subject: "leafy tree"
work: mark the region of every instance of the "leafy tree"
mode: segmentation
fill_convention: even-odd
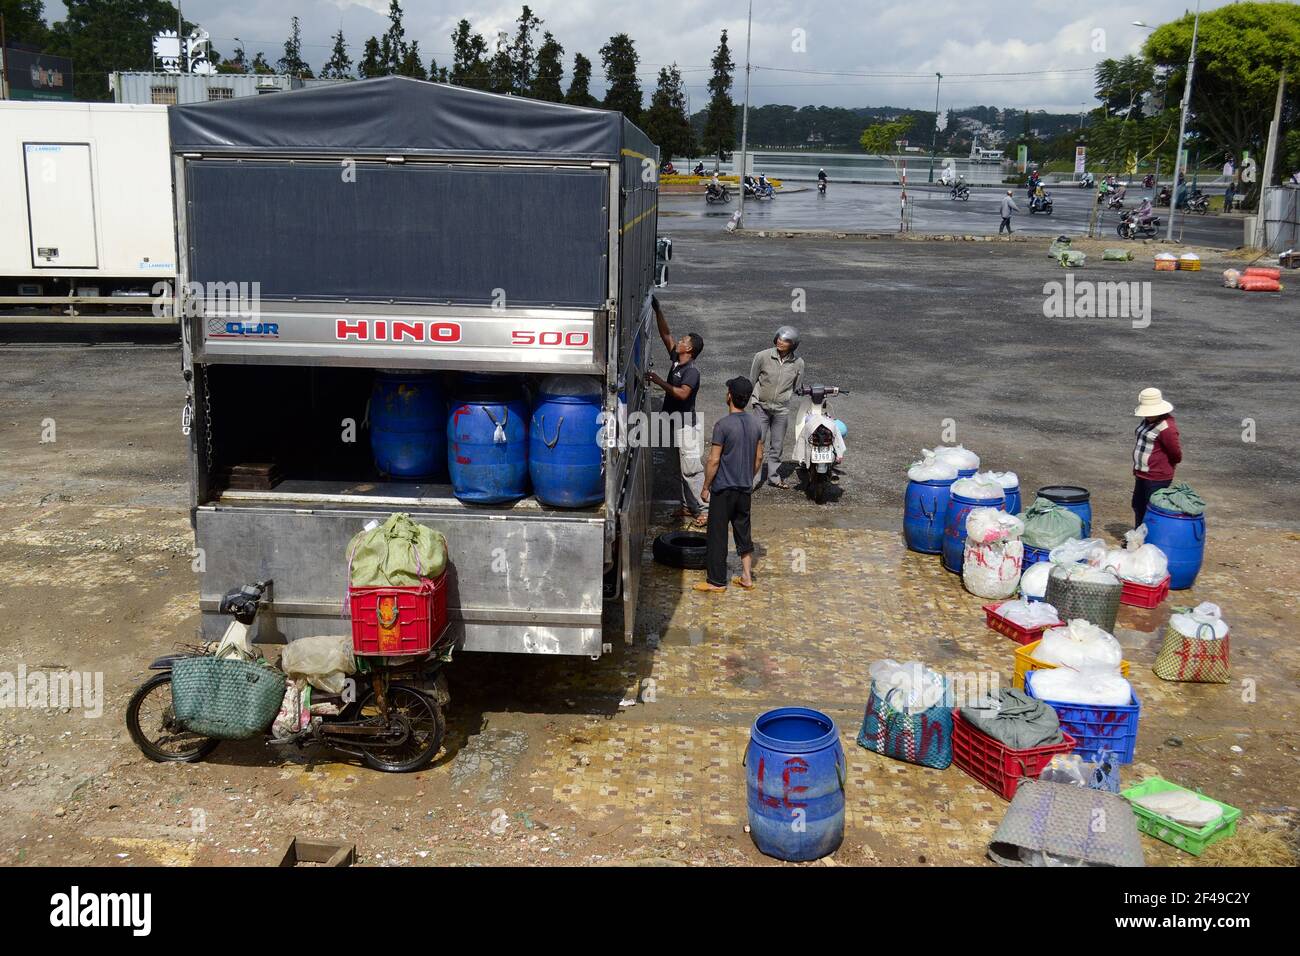
[[[267,61],[263,52],[259,51],[255,56],[252,65],[252,72],[255,74],[269,75],[274,74],[275,71]]]
[[[365,42],[363,58],[358,65],[358,75],[363,79],[386,75],[386,69],[383,59],[379,40],[372,36]]]
[[[713,74],[708,85],[711,95],[703,128],[702,142],[704,149],[721,161],[725,153],[735,146],[735,116],[736,108],[730,93],[732,87],[735,64],[731,59],[727,39],[727,30],[721,32],[720,43],[713,53],[712,64]]]
[[[242,42],[237,42],[235,47],[233,56],[222,60],[217,65],[218,73],[233,74],[240,74],[247,73],[249,66]]]
[[[387,75],[399,73],[408,53],[403,23],[403,13],[398,0],[390,0],[388,15],[390,23],[388,29],[380,40],[379,48],[382,67]]]
[[[514,84],[515,74],[514,63],[511,53],[511,47],[507,35],[503,32],[498,33],[496,50],[488,65],[488,88],[492,93],[509,94],[515,92]]]
[[[322,68],[320,74],[321,78],[340,79],[347,79],[352,77],[352,61],[347,52],[347,46],[341,27],[333,37],[333,46],[330,58]]]
[[[52,54],[68,57],[74,61],[76,93],[80,100],[109,101],[108,74],[114,71],[147,70],[152,69],[152,37],[162,30],[176,30],[178,14],[175,6],[166,0],[65,0],[66,17],[49,28],[46,50]],[[183,28],[187,33],[194,25],[186,21]],[[6,3],[5,11],[7,25],[9,8]]]
[[[424,80],[428,79],[428,75],[422,63],[419,48],[418,41],[413,41],[407,48],[401,63],[395,72],[399,75]]]
[[[564,49],[548,30],[543,36],[543,41],[537,53],[535,74],[527,95],[537,99],[553,102],[563,102],[565,98],[561,83],[563,76],[563,59]]]
[[[865,129],[860,136],[859,143],[866,152],[886,157],[897,152],[896,141],[905,138],[906,133],[912,128],[913,118],[910,114],[895,119],[880,121]]]
[[[694,152],[694,134],[686,114],[686,104],[681,73],[675,63],[670,67],[664,67],[659,71],[656,89],[652,96],[650,108],[643,114],[642,121],[646,133],[660,148],[662,162],[667,162],[675,156],[691,156]]]
[[[428,78],[432,81],[446,84],[449,82],[448,67],[439,67],[435,59],[431,58],[428,74]]]
[[[600,103],[590,94],[589,87],[593,63],[581,53],[575,53],[573,73],[568,91],[565,95],[564,102],[573,105],[585,107],[596,107]]]
[[[461,19],[451,37],[453,45],[453,62],[450,73],[450,81],[454,84],[474,87],[480,89],[488,89],[490,85],[487,60],[488,48],[485,40],[480,34],[472,33],[469,20]]]
[[[278,62],[279,71],[290,76],[312,77],[312,72],[309,66],[303,59],[301,53],[301,35],[299,18],[292,15],[290,35],[284,45],[284,53]]]
[[[1154,93],[1156,87],[1155,68],[1149,60],[1130,55],[1117,60],[1109,58],[1100,62],[1095,69],[1095,86],[1097,98],[1102,101],[1108,115],[1134,119],[1142,118],[1144,101]]]
[[[533,14],[529,6],[524,4],[517,22],[516,34],[510,48],[510,58],[512,66],[512,91],[525,96],[533,86],[537,52],[534,36],[543,21]]]
[[[49,30],[44,19],[43,0],[0,0],[0,14],[4,15],[6,41],[12,43],[22,43],[43,47],[48,40]]]
[[[1281,69],[1286,69],[1291,90],[1289,115],[1294,117],[1297,98],[1292,85],[1300,75],[1300,5],[1289,3],[1262,3],[1241,2],[1201,12],[1197,47],[1197,58],[1190,109],[1194,117],[1193,133],[1202,141],[1202,155],[1225,150],[1239,159],[1246,149],[1262,161]],[[1154,64],[1168,68],[1172,89],[1183,90],[1194,17],[1190,14],[1161,26],[1149,36],[1144,52]]]
[[[604,104],[605,108],[621,111],[633,123],[639,122],[642,109],[642,93],[637,75],[639,57],[635,50],[633,40],[625,33],[620,33],[610,38],[609,42],[600,49],[608,86]]]

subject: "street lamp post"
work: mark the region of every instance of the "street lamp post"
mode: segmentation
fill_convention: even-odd
[[[942,78],[942,74],[936,71],[936,100],[935,123],[932,138],[932,147],[930,161],[928,182],[932,184],[934,181],[933,175],[935,158],[937,149],[937,134],[939,126],[939,116],[940,86]]]
[[[750,42],[752,31],[752,0],[750,1],[747,21],[745,97],[742,115],[742,133],[741,156],[739,175],[739,187],[740,199],[738,220],[737,224],[738,228],[744,228],[745,177],[747,173],[747,125],[750,84]]]

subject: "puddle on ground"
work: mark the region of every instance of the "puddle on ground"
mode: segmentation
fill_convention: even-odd
[[[506,783],[516,764],[528,748],[528,736],[524,731],[488,729],[470,738],[450,762],[450,773],[453,786],[461,790],[469,789],[471,784],[477,782],[479,787],[472,795],[480,802],[500,801]]]

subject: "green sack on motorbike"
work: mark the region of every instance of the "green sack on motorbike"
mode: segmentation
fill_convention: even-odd
[[[1024,512],[1019,516],[1024,523],[1023,542],[1026,546],[1049,550],[1068,540],[1082,537],[1082,519],[1072,511],[1048,499],[1040,497]]]
[[[446,538],[442,533],[417,523],[404,513],[394,513],[380,526],[358,532],[348,544],[349,578],[353,587],[394,587],[418,585],[423,578],[436,578],[444,572],[447,560]]]

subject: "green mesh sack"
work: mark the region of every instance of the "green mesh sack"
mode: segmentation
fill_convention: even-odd
[[[237,659],[204,656],[181,658],[173,663],[171,684],[173,712],[178,722],[189,731],[216,739],[243,739],[259,735],[271,725],[283,700],[285,689],[285,675],[262,664]]]
[[[1032,506],[1019,516],[1026,526],[1021,538],[1024,544],[1036,548],[1049,550],[1068,540],[1082,537],[1082,519],[1072,511],[1048,499],[1039,497],[1035,500]]]
[[[1059,261],[1062,254],[1070,250],[1071,242],[1071,238],[1064,236],[1060,236],[1053,241],[1049,247],[1049,256],[1054,259]]]
[[[446,539],[440,532],[419,524],[403,513],[394,513],[381,525],[368,531],[363,529],[352,538],[348,546],[350,584],[355,587],[393,587],[418,586],[423,578],[438,578],[443,573],[447,559]]]
[[[1103,251],[1103,260],[1110,261],[1131,261],[1134,257],[1130,249],[1122,249],[1108,248]]]
[[[1067,268],[1076,267],[1083,267],[1086,263],[1086,254],[1080,251],[1067,250],[1062,252],[1059,258],[1060,265]]]

